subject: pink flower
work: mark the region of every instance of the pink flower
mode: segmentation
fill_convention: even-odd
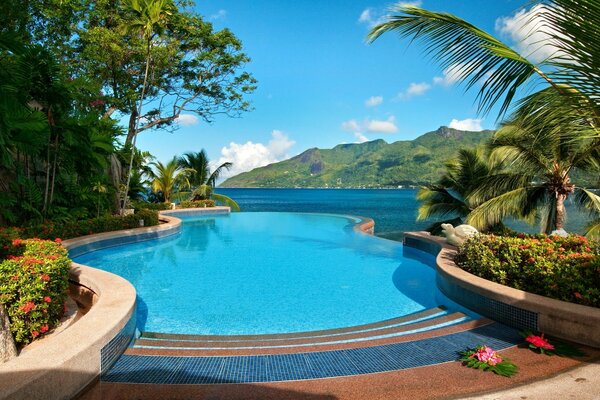
[[[43,333],[44,333],[48,331],[49,329],[48,325],[46,324],[42,326],[41,325],[40,332]]]
[[[50,297],[49,296],[45,296],[44,299],[44,300],[46,303],[50,303],[52,301]]]
[[[541,336],[531,335],[525,338],[526,341],[530,343],[535,347],[547,350],[554,350],[554,346],[547,341],[543,336],[543,333]]]
[[[486,363],[493,366],[503,361],[501,357],[497,352],[490,348],[486,346],[477,347],[477,351],[470,356],[476,358],[481,362]]]
[[[38,336],[39,336],[39,332],[37,330],[33,330],[32,332],[31,330],[31,334],[34,338]]]

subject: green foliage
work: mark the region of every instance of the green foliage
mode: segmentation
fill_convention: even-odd
[[[383,139],[359,144],[342,144],[330,149],[310,149],[299,155],[284,161],[257,168],[228,179],[219,186],[223,187],[376,187],[390,187],[431,184],[437,181],[444,172],[444,162],[456,156],[459,149],[481,146],[492,135],[491,131],[474,132],[460,131],[450,128],[442,127],[435,131],[427,133],[411,141],[400,141],[388,144]],[[415,154],[428,154],[428,160],[415,160]]]
[[[179,203],[178,208],[197,208],[214,207],[216,203],[212,200],[196,200],[190,201],[192,200],[188,201],[183,201]]]
[[[600,307],[600,243],[581,236],[572,235],[565,238],[557,236],[536,235],[530,236],[519,234],[515,236],[478,235],[466,241],[460,248],[455,260],[458,266],[469,272],[486,279],[521,290],[565,301],[596,307]]]
[[[486,349],[490,349],[484,346],[477,346],[476,348],[467,350],[459,353],[461,356],[459,359],[465,366],[476,369],[493,372],[501,376],[510,377],[518,372],[518,367],[507,359],[494,352],[494,356],[500,359],[501,361],[497,363],[493,363],[481,361],[476,357],[475,358],[476,353],[483,351]]]
[[[67,295],[69,270],[71,263],[67,255],[67,251],[58,243],[33,239],[26,240],[14,239],[8,258],[0,262],[0,299],[8,314],[10,322],[10,328],[17,344],[23,345],[51,330],[59,321],[64,312],[65,300]]]
[[[140,220],[144,220],[144,226],[153,226],[159,223],[157,210],[141,209],[134,214],[123,216],[106,216],[84,220],[72,221],[61,223],[57,223],[53,221],[46,221],[41,224],[28,227],[24,230],[23,235],[27,237],[35,237],[45,239],[52,239],[56,238],[67,239],[92,234],[140,227]]]
[[[14,254],[16,250],[13,245],[13,240],[18,239],[22,237],[23,230],[19,228],[13,227],[0,227],[0,260],[4,259],[9,254]]]
[[[150,203],[142,201],[132,201],[132,205],[136,213],[142,210],[149,210],[160,211],[167,210],[171,209],[171,204],[167,203]]]

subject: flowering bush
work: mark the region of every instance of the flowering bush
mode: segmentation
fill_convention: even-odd
[[[15,250],[12,241],[21,237],[22,231],[20,228],[8,227],[9,228],[0,227],[0,260],[4,259],[8,254],[12,254]]]
[[[51,239],[56,237],[60,237],[65,239],[97,233],[140,227],[139,221],[144,220],[144,226],[153,226],[159,223],[157,211],[151,210],[140,210],[134,214],[125,216],[110,216],[102,217],[86,220],[74,221],[60,224],[50,221],[27,228],[23,233],[26,237],[36,237],[44,239]]]
[[[463,364],[469,367],[478,369],[491,371],[499,375],[509,377],[515,374],[518,369],[515,365],[492,349],[490,347],[481,345],[473,349],[469,349],[460,353],[462,356],[459,360],[463,362]]]
[[[0,263],[0,301],[4,306],[9,317],[11,331],[17,344],[26,344],[49,331],[57,324],[64,312],[65,302],[68,286],[68,275],[71,262],[67,256],[67,251],[60,244],[60,238],[54,242],[37,239],[30,239],[24,240],[14,239],[11,244],[10,253]]]
[[[177,206],[180,208],[195,208],[214,207],[215,205],[215,201],[213,200],[197,200],[195,201],[183,201]]]
[[[520,234],[512,236],[478,235],[466,241],[460,248],[455,261],[463,269],[485,279],[526,291],[557,299],[591,306],[600,307],[600,244],[581,236],[573,235],[566,237],[539,235],[531,236]]]
[[[167,210],[171,209],[171,204],[169,203],[150,203],[142,201],[132,201],[132,205],[135,210],[136,213],[140,211],[141,210],[153,210],[158,211]]]

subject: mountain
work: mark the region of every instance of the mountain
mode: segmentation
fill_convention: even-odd
[[[487,130],[478,132],[462,131],[446,127],[441,127],[435,131],[429,132],[411,141],[399,141],[389,144],[382,139],[358,144],[340,144],[331,149],[311,148],[292,158],[248,171],[230,178],[223,182],[220,187],[374,187],[392,187],[414,185],[433,182],[442,174],[445,161],[453,157],[460,148],[480,146],[492,135],[493,131]]]

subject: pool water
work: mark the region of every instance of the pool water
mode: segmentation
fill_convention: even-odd
[[[183,218],[182,233],[166,238],[118,246],[95,251],[76,257],[74,261],[120,275],[134,285],[138,294],[137,327],[143,331],[194,334],[252,334],[294,332],[344,327],[380,321],[451,303],[436,288],[432,256],[414,249],[404,249],[401,243],[385,240],[358,232],[353,229],[358,219],[350,217],[320,214],[258,212]]]

